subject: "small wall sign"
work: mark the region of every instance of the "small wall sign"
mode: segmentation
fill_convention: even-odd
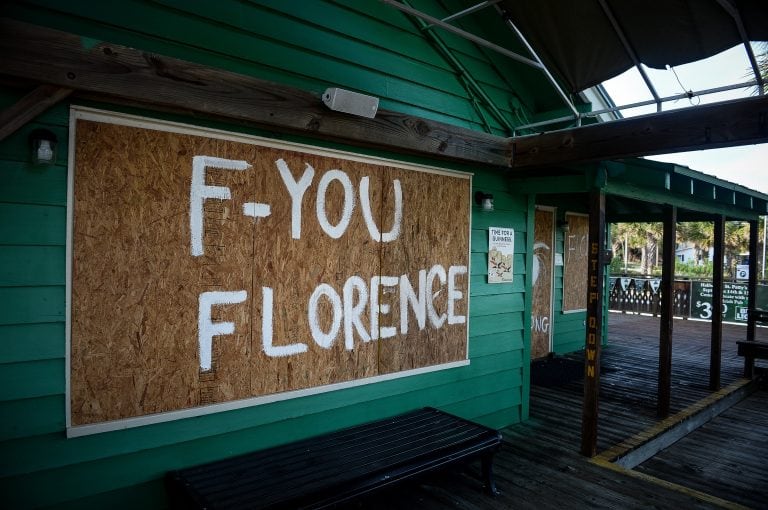
[[[509,283],[513,281],[514,228],[489,227],[488,273],[488,283]]]

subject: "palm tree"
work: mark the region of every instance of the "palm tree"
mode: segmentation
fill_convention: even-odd
[[[643,244],[643,234],[644,230],[641,223],[615,223],[611,225],[612,250],[614,254],[621,252],[624,259],[629,261],[629,254],[631,247]]]
[[[768,94],[768,42],[762,42],[754,44],[758,52],[756,58],[759,71],[763,79],[763,92]],[[757,86],[754,91],[756,95],[759,91]]]
[[[658,252],[659,243],[662,237],[662,231],[663,227],[661,223],[642,223],[635,222],[631,223],[622,223],[612,224],[611,236],[613,244],[614,253],[617,253],[626,240],[627,250],[632,246],[637,247],[639,246],[641,251],[640,270],[642,273],[647,275],[652,273],[652,269],[657,266]]]
[[[677,231],[677,241],[680,243],[689,242],[693,244],[695,254],[695,258],[698,262],[703,259],[702,252],[707,254],[707,260],[709,257],[709,250],[712,246],[714,237],[714,223],[710,222],[684,222],[678,224]]]
[[[726,222],[724,235],[725,239],[724,248],[724,252],[728,274],[733,277],[735,274],[735,267],[739,262],[739,256],[743,253],[747,253],[749,242],[749,225],[747,222],[733,221],[731,222]]]

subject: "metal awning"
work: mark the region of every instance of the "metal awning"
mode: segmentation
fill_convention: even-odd
[[[570,96],[597,85],[633,67],[637,67],[654,99],[641,103],[617,106],[612,111],[655,103],[659,112],[663,102],[755,85],[761,94],[765,88],[750,41],[768,41],[768,4],[763,0],[647,0],[642,2],[621,0],[492,0],[480,2],[468,2],[465,9],[440,19],[412,7],[407,0],[381,0],[386,4],[427,22],[429,26],[448,31],[543,72],[572,114],[545,122],[516,127],[517,130],[570,120],[580,121],[582,117],[593,116],[598,112],[578,113]],[[714,89],[693,91],[668,97],[660,97],[642,66],[661,69],[704,59],[739,44],[743,45],[754,74],[753,80]],[[460,20],[489,9],[495,10],[508,26],[516,46],[522,43],[528,54],[522,55],[459,27]]]
[[[642,2],[619,0],[539,0],[532,2],[505,0],[500,5],[538,54],[547,67],[562,81],[570,92],[577,92],[605,81],[641,63],[652,68],[662,69],[703,59],[743,43],[747,52],[752,53],[748,42],[768,40],[768,4],[762,0],[647,0]]]

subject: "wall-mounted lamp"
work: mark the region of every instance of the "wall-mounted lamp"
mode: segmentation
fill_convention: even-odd
[[[566,233],[569,232],[569,225],[568,221],[562,220],[561,220],[557,222],[557,227],[562,231]]]
[[[375,118],[379,104],[379,98],[358,93],[338,88],[329,88],[322,94],[322,101],[329,109],[350,114],[368,118]]]
[[[53,164],[56,160],[56,156],[57,138],[55,134],[48,130],[44,129],[35,129],[30,133],[29,138],[31,153],[31,162],[35,165],[48,165]]]
[[[476,204],[480,206],[482,211],[494,211],[494,198],[492,194],[488,194],[481,191],[477,191],[474,196]]]

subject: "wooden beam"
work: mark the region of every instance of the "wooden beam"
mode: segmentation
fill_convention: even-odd
[[[36,88],[12,105],[0,112],[0,142],[4,139],[45,111],[72,93],[73,89],[69,88],[51,85],[41,85]]]
[[[604,278],[605,226],[605,193],[600,189],[595,188],[589,194],[589,240],[587,284],[587,323],[585,343],[585,367],[584,394],[582,415],[581,452],[583,456],[594,457],[597,452],[598,412],[598,397],[600,377],[600,360],[602,337]]]
[[[768,96],[759,96],[753,98],[743,99],[643,116],[535,135],[513,138],[513,167],[518,168],[607,159],[734,146],[768,142]]]
[[[713,266],[712,295],[712,308],[710,362],[709,385],[710,390],[715,391],[720,390],[721,379],[722,337],[724,281],[723,261],[725,238],[725,216],[719,215],[714,218],[714,245],[713,258],[715,262]]]
[[[672,350],[674,304],[674,280],[677,210],[675,206],[665,204],[664,209],[662,277],[661,288],[661,308],[660,329],[657,413],[660,418],[668,417],[670,410],[671,388]]]
[[[150,106],[166,111],[201,114],[208,117],[317,137],[348,143],[461,161],[509,167],[511,153],[508,139],[451,125],[380,109],[374,120],[328,110],[322,103],[319,92],[314,93],[210,67],[144,52],[131,48],[105,43],[89,46],[76,35],[2,18],[0,24],[0,74],[73,89],[92,98],[108,101],[115,100],[143,107]]]

